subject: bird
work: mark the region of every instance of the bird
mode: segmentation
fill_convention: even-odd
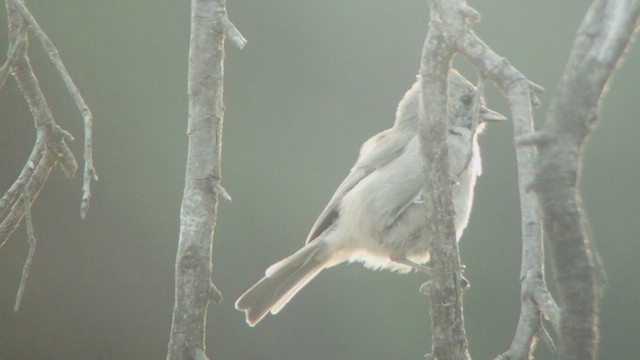
[[[402,273],[414,270],[428,271],[429,249],[421,234],[427,230],[423,201],[423,190],[424,179],[418,129],[422,108],[422,94],[419,76],[399,102],[392,127],[375,135],[362,144],[357,160],[311,228],[304,246],[294,253],[269,267],[262,278],[239,297],[234,305],[236,309],[245,313],[247,323],[253,327],[269,313],[276,314],[311,280],[324,269],[345,262],[360,262],[370,269],[388,269]],[[487,122],[506,120],[504,116],[485,107],[484,100],[473,85],[453,68],[448,75],[448,124],[449,170],[452,181],[452,198],[454,206],[456,236],[459,240],[469,220],[476,178],[481,174],[481,160],[477,138]]]

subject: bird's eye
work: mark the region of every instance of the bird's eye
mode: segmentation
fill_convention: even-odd
[[[464,105],[469,105],[471,104],[473,100],[473,96],[469,95],[464,95],[461,97],[461,101],[462,101]]]

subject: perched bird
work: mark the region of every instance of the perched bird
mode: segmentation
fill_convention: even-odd
[[[376,269],[384,268],[404,272],[414,269],[425,270],[424,264],[429,260],[428,244],[420,238],[426,227],[422,196],[424,180],[419,140],[417,135],[419,116],[421,109],[421,84],[417,80],[399,103],[393,127],[370,138],[361,147],[358,159],[312,227],[303,248],[268,268],[264,277],[244,293],[235,303],[236,309],[246,312],[246,322],[253,327],[269,312],[276,314],[290,301],[293,296],[323,269],[347,261],[363,262],[365,267]],[[454,183],[452,193],[455,212],[455,227],[458,240],[467,225],[471,209],[476,178],[481,172],[481,161],[477,138],[486,121],[505,120],[503,116],[484,107],[482,98],[476,94],[476,88],[456,71],[449,73],[448,136],[450,175]]]

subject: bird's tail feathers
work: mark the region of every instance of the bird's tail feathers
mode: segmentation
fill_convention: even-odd
[[[327,243],[322,239],[318,239],[309,243],[292,255],[278,262],[267,269],[263,278],[244,293],[235,303],[236,310],[245,311],[247,323],[252,326],[256,324],[269,312],[276,314],[289,302],[296,293],[326,267],[333,265],[331,252]]]

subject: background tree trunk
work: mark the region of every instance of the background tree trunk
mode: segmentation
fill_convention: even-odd
[[[551,257],[558,289],[560,310],[559,337],[559,359],[583,360],[596,359],[599,339],[599,323],[598,316],[604,283],[604,271],[594,244],[582,203],[579,186],[584,142],[593,128],[600,112],[601,99],[609,80],[619,65],[634,33],[640,24],[640,1],[614,0],[595,0],[589,8],[578,31],[564,72],[551,102],[543,129],[520,139],[520,144],[535,144],[539,152],[536,165],[536,175],[531,187],[538,195],[543,212],[544,231],[551,251]]]

